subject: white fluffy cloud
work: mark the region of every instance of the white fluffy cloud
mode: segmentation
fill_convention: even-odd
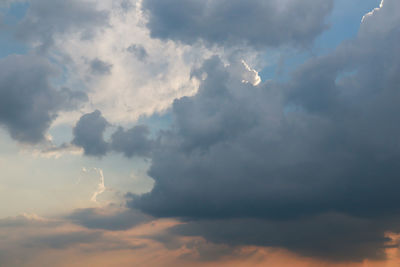
[[[208,55],[201,49],[196,49],[188,46],[178,45],[172,42],[165,42],[150,38],[148,30],[144,25],[144,18],[140,10],[140,3],[132,1],[131,5],[127,5],[128,1],[102,1],[99,6],[109,11],[109,26],[104,28],[90,40],[84,40],[77,34],[67,34],[59,37],[55,42],[53,50],[57,52],[56,56],[60,62],[68,63],[68,85],[83,86],[88,91],[90,103],[87,107],[87,112],[99,108],[108,120],[117,123],[123,123],[135,121],[142,115],[148,115],[164,110],[169,107],[175,98],[194,93],[197,87],[196,81],[191,79],[190,74],[192,66]],[[108,67],[106,72],[97,71],[93,73],[93,62],[99,62]],[[59,120],[65,120],[65,116]]]

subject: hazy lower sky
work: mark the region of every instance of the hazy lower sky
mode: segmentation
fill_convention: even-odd
[[[279,266],[356,266],[375,267],[400,265],[400,174],[400,2],[396,0],[27,0],[0,0],[0,266]]]

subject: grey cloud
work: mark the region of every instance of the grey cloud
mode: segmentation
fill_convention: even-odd
[[[212,45],[216,44],[225,46],[242,45],[247,45],[258,48],[268,46],[277,46],[289,44],[298,46],[310,44],[316,36],[326,29],[325,19],[332,9],[333,0],[291,0],[287,1],[273,0],[236,0],[212,1],[194,0],[143,0],[143,7],[149,18],[148,27],[153,37],[172,40],[190,44],[200,40]]]
[[[41,49],[45,50],[53,44],[57,34],[73,33],[80,33],[83,39],[91,38],[99,28],[108,26],[108,15],[106,12],[97,10],[95,4],[77,0],[63,1],[65,0],[36,0],[31,2],[26,16],[18,26],[16,35],[19,39],[32,42],[39,42]]]
[[[216,242],[238,245],[259,245],[284,247],[305,255],[340,260],[360,261],[366,258],[382,259],[386,231],[400,232],[397,223],[400,180],[398,179],[400,155],[399,143],[400,129],[398,122],[400,91],[400,52],[398,48],[400,23],[394,10],[400,11],[398,1],[385,0],[385,6],[364,21],[356,38],[341,45],[330,54],[313,58],[297,69],[289,82],[282,84],[270,82],[255,86],[241,81],[232,67],[226,66],[216,57],[209,59],[194,75],[207,74],[196,95],[175,100],[172,109],[174,123],[170,130],[162,132],[152,153],[152,164],[148,173],[156,181],[151,193],[133,197],[129,205],[157,217],[177,217],[190,222],[196,228],[198,221],[210,221],[199,235]],[[223,229],[232,220],[239,220],[241,227],[233,223],[231,235],[215,240],[219,235],[213,229]],[[257,237],[257,228],[262,237],[259,241],[251,236]]]
[[[102,115],[100,111],[97,110],[92,113],[87,114],[83,115],[77,123],[73,130],[74,138],[72,142],[75,145],[83,148],[85,155],[94,156],[102,156],[106,154],[108,150],[108,143],[104,139],[104,133],[109,124],[106,120]]]
[[[56,249],[63,249],[71,247],[76,245],[83,244],[89,244],[97,242],[102,239],[102,232],[96,232],[76,231],[78,232],[59,233],[33,237],[28,241],[27,241],[25,245],[28,246],[40,247]]]
[[[111,74],[112,66],[112,65],[97,58],[95,59],[93,59],[90,63],[90,67],[92,74],[99,75],[106,75]]]
[[[50,219],[41,218],[35,215],[22,215],[20,216],[0,219],[0,234],[1,238],[0,247],[0,266],[25,266],[32,265],[35,261],[37,266],[45,266],[49,265],[65,264],[65,261],[61,261],[57,258],[53,262],[48,256],[49,250],[58,250],[56,253],[68,254],[69,249],[78,249],[80,254],[85,254],[93,256],[93,253],[99,253],[123,250],[134,250],[144,248],[147,244],[139,240],[132,241],[120,236],[112,234],[108,234],[107,231],[84,229],[77,230],[71,227],[70,221],[66,220],[66,218]],[[40,263],[37,263],[38,257]]]
[[[134,8],[135,6],[132,2],[131,0],[121,0],[119,4],[120,4],[121,8],[124,10],[130,10]]]
[[[146,246],[143,244],[134,245],[127,241],[112,237],[108,237],[101,231],[90,231],[70,231],[51,233],[51,232],[34,235],[22,240],[21,243],[23,249],[35,249],[35,250],[48,248],[53,249],[62,250],[78,246],[81,246],[81,251],[89,253],[106,251],[121,250],[132,250],[144,248]]]
[[[11,4],[21,2],[27,2],[24,0],[2,0],[2,2],[0,2],[0,8],[8,8]]]
[[[160,143],[153,152],[152,165],[148,174],[154,178],[156,183],[152,192],[144,195],[135,201],[135,205],[145,211],[157,216],[200,217],[265,216],[285,217],[294,216],[294,212],[302,213],[307,211],[299,208],[293,211],[282,214],[279,210],[285,210],[298,201],[290,196],[295,193],[299,197],[316,195],[319,191],[312,194],[312,188],[304,188],[299,186],[307,179],[307,172],[315,167],[310,163],[304,161],[312,151],[311,141],[298,138],[307,138],[308,131],[318,129],[320,121],[316,120],[304,121],[310,126],[305,129],[296,129],[297,120],[291,123],[286,122],[282,110],[282,97],[276,88],[255,87],[245,83],[231,75],[218,58],[215,57],[206,62],[202,70],[207,73],[207,79],[202,82],[197,95],[176,100],[172,110],[175,120],[172,130],[161,134]],[[294,192],[284,190],[287,183],[300,188]],[[269,181],[275,176],[284,176],[280,179]],[[303,174],[304,178],[294,178]],[[292,127],[298,132],[291,132]],[[314,209],[321,208],[315,204]],[[287,168],[288,163],[293,170]],[[311,208],[305,205],[305,209]]]
[[[202,236],[211,242],[218,244],[228,244],[233,247],[244,245],[285,248],[307,257],[327,259],[333,261],[361,261],[367,254],[370,259],[377,260],[381,260],[385,259],[385,249],[398,245],[396,244],[389,245],[390,238],[385,237],[385,229],[392,226],[387,224],[384,220],[380,221],[374,221],[337,214],[323,214],[316,217],[307,218],[303,218],[293,221],[272,221],[256,219],[242,219],[198,221],[177,225],[169,230],[171,235],[190,236]],[[398,219],[392,223],[399,223]]]
[[[176,250],[184,248],[191,250],[179,257],[185,260],[208,262],[206,261],[215,261],[221,259],[222,257],[227,258],[238,258],[238,256],[245,257],[249,256],[249,253],[239,253],[238,248],[231,245],[227,245],[222,242],[219,244],[214,243],[201,239],[195,239],[187,240],[180,238],[183,236],[190,236],[192,237],[205,236],[205,234],[194,230],[195,228],[193,225],[189,226],[185,224],[177,227],[173,227],[163,232],[148,236],[145,237],[160,243],[169,250]],[[190,226],[190,231],[186,229]]]
[[[146,50],[142,45],[138,44],[131,44],[127,49],[128,53],[129,52],[136,56],[135,57],[141,61],[145,60],[146,59],[148,55]]]
[[[11,217],[0,219],[0,228],[7,228],[24,227],[28,227],[32,226],[37,227],[48,227],[55,226],[60,224],[60,222],[56,220],[50,220],[38,217],[39,216],[33,215],[29,215],[23,214],[25,215],[20,215],[15,217]]]
[[[37,143],[44,140],[44,135],[59,112],[75,109],[88,99],[84,92],[77,92],[66,88],[60,89],[54,88],[50,82],[50,79],[56,77],[58,73],[57,69],[45,59],[32,55],[23,55],[25,56],[12,55],[0,60],[0,69],[2,70],[0,74],[0,123],[7,128],[13,138],[19,141],[29,143]]]
[[[142,157],[149,157],[153,148],[154,142],[150,137],[150,131],[146,126],[138,125],[126,130],[124,128],[120,127],[112,134],[110,142],[104,140],[104,133],[110,124],[107,121],[102,115],[100,111],[97,110],[92,113],[83,115],[77,123],[73,131],[74,135],[73,144],[84,149],[85,155],[94,156],[103,156],[112,151],[123,153],[125,156],[130,158],[135,156]]]
[[[150,133],[149,129],[145,126],[139,125],[125,131],[121,126],[112,136],[111,146],[114,151],[123,153],[126,157],[130,158],[134,156],[145,157],[149,156],[153,146],[153,140],[149,139],[149,135]]]
[[[112,212],[106,210],[100,209],[89,208],[87,209],[80,209],[75,211],[65,218],[75,223],[86,227],[90,229],[101,229],[117,231],[120,230],[127,230],[135,226],[151,221],[151,217],[142,213],[138,211],[128,210],[120,210]]]
[[[64,154],[81,154],[82,150],[78,147],[69,143],[63,143],[59,145],[57,145],[52,142],[47,142],[41,150],[40,155],[48,158],[49,157],[57,158],[62,156]]]
[[[231,259],[248,258],[253,251],[250,251],[246,253],[240,253],[237,248],[238,247],[229,246],[225,244],[216,244],[209,242],[201,240],[196,240],[185,244],[185,247],[195,252],[183,254],[180,258],[185,259],[192,260],[196,260],[204,262],[212,262],[220,260],[223,258],[226,259]]]
[[[67,102],[61,105],[61,107],[65,110],[70,111],[79,108],[82,104],[84,102],[88,101],[88,97],[86,93],[81,91],[74,91],[68,88],[63,87],[60,91],[60,97],[68,100]]]

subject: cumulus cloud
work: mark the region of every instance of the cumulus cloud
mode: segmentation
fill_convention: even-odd
[[[58,89],[52,85],[51,80],[57,77],[58,69],[47,60],[43,58],[33,55],[12,55],[0,60],[0,69],[2,70],[0,74],[0,124],[6,127],[12,137],[19,141],[27,143],[37,143],[43,141],[47,130],[58,115],[60,111],[66,111],[76,109],[87,100],[87,96],[84,92],[74,91],[67,88]]]
[[[246,45],[258,48],[268,46],[277,46],[290,44],[298,46],[310,44],[316,36],[326,29],[325,18],[332,10],[333,0],[309,0],[305,1],[293,0],[282,1],[278,0],[254,0],[250,1],[242,0],[207,1],[199,0],[186,1],[182,0],[144,0],[142,4],[145,12],[148,16],[148,27],[153,37],[172,40],[190,44],[200,40],[211,45],[222,45],[226,47],[237,45]]]
[[[105,23],[89,23],[78,26],[77,24],[71,25],[71,30],[57,33],[53,39],[50,52],[54,59],[64,67],[67,86],[73,88],[77,86],[86,90],[90,99],[90,105],[85,106],[85,114],[98,109],[112,122],[124,125],[128,125],[137,121],[140,116],[149,115],[166,110],[176,97],[193,94],[196,88],[197,83],[190,78],[190,71],[193,64],[197,64],[208,54],[201,48],[194,48],[170,42],[164,42],[150,37],[148,29],[144,25],[145,19],[138,0],[128,1],[116,0],[91,1],[77,1],[92,10],[91,12],[103,14],[105,11],[108,17]],[[57,121],[72,124],[77,120],[78,113],[64,115]],[[90,39],[82,39],[82,32],[88,30],[94,33]],[[99,63],[96,59],[100,60],[103,64]]]
[[[283,83],[268,82],[256,85],[244,83],[234,67],[223,64],[217,56],[204,63],[203,67],[193,72],[201,81],[197,95],[176,99],[171,110],[174,120],[172,129],[160,133],[159,141],[153,151],[149,175],[156,181],[151,193],[133,197],[129,205],[157,217],[178,217],[190,222],[185,226],[177,226],[184,235],[200,235],[214,242],[238,245],[257,245],[287,248],[303,255],[343,261],[360,261],[366,258],[381,259],[385,257],[383,250],[387,244],[386,232],[399,232],[398,221],[399,181],[398,177],[400,156],[399,143],[400,128],[396,120],[399,109],[399,22],[397,13],[400,9],[399,2],[386,0],[384,5],[364,21],[356,38],[341,45],[330,54],[312,58],[294,72],[290,81]]]

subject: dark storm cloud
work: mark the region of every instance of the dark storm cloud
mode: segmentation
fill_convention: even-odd
[[[87,114],[83,115],[77,123],[73,130],[74,138],[72,142],[75,145],[83,148],[85,155],[94,156],[102,156],[107,153],[109,144],[104,140],[104,133],[109,124],[106,120],[102,115],[100,111],[97,110],[92,113]]]
[[[92,74],[99,75],[104,75],[111,74],[112,66],[113,65],[96,58],[90,62],[90,67]]]
[[[356,38],[341,45],[330,54],[313,58],[297,69],[289,82],[282,84],[270,82],[256,86],[242,82],[233,66],[225,66],[217,56],[205,62],[202,68],[192,73],[204,78],[196,95],[175,100],[172,109],[174,124],[170,130],[161,132],[152,154],[152,164],[148,173],[156,182],[150,193],[134,197],[129,205],[157,217],[179,217],[189,222],[187,226],[180,226],[183,234],[201,235],[211,241],[236,245],[259,245],[284,247],[304,255],[329,259],[358,261],[366,258],[379,259],[384,258],[385,232],[399,232],[398,221],[400,195],[397,191],[400,187],[400,125],[397,118],[400,113],[400,49],[400,20],[393,10],[400,11],[400,2],[386,0],[383,8],[365,19]]]
[[[81,38],[86,39],[91,38],[99,28],[104,27],[108,25],[108,15],[106,12],[97,10],[94,4],[85,1],[73,0],[66,1],[62,0],[35,0],[29,1],[29,8],[27,14],[18,26],[17,33],[17,37],[23,40],[38,43],[42,49],[46,49],[53,44],[57,34],[63,34],[72,32],[81,34]]]
[[[81,103],[87,101],[87,96],[82,92],[77,92],[66,88],[60,89],[55,88],[50,84],[50,79],[56,77],[58,70],[45,59],[32,55],[21,56],[13,55],[0,60],[0,124],[6,127],[12,137],[19,141],[29,143],[36,143],[42,141],[53,120],[57,117],[58,112],[77,108]]]
[[[126,130],[124,128],[120,127],[112,134],[110,142],[104,141],[104,133],[110,124],[107,121],[102,115],[100,111],[97,110],[92,113],[83,115],[77,123],[74,129],[74,140],[71,142],[75,145],[84,148],[85,155],[94,156],[103,156],[111,151],[122,153],[129,158],[137,156],[140,157],[148,157],[153,149],[154,141],[149,138],[150,132],[146,126],[138,125]]]
[[[80,209],[75,211],[65,218],[75,223],[86,227],[90,229],[100,229],[117,231],[120,230],[127,230],[135,226],[151,221],[151,217],[140,212],[131,210],[127,210],[112,212],[110,212],[105,209],[99,209],[90,208],[86,209]]]
[[[219,1],[213,0],[209,1],[197,0],[143,0],[143,7],[149,17],[148,27],[153,37],[172,40],[190,44],[203,39],[207,44],[228,46],[239,45],[248,45],[254,47],[276,46],[288,44],[299,46],[310,44],[316,36],[326,29],[325,18],[332,11],[333,0],[289,0],[285,1],[277,0],[227,0]]]
[[[154,190],[133,202],[143,210],[157,216],[177,216],[198,218],[248,216],[282,218],[298,216],[306,212],[312,213],[325,207],[320,201],[311,206],[305,205],[299,207],[300,201],[307,204],[318,197],[323,199],[325,194],[313,188],[304,186],[305,182],[312,183],[318,181],[320,177],[309,177],[309,173],[315,170],[327,171],[327,178],[331,175],[322,165],[330,162],[314,162],[313,153],[317,153],[318,147],[316,136],[324,134],[325,123],[306,114],[301,118],[287,118],[284,113],[282,96],[279,88],[260,86],[255,87],[250,84],[243,83],[216,57],[206,62],[200,72],[206,72],[207,78],[202,83],[196,96],[185,97],[175,101],[172,110],[175,120],[172,130],[161,134],[159,144],[153,152],[152,163],[149,173],[156,181]],[[322,188],[331,187],[328,180],[318,183]]]

